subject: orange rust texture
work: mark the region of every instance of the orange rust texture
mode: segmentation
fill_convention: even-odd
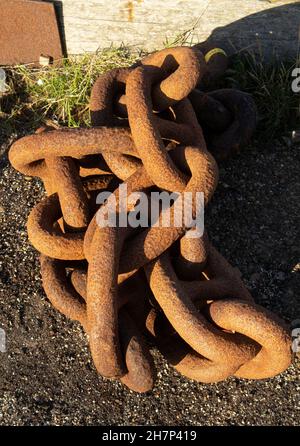
[[[106,377],[118,379],[133,391],[146,392],[152,389],[155,381],[154,364],[145,337],[156,345],[169,362],[182,374],[192,379],[208,383],[223,380],[233,375],[244,378],[259,379],[274,376],[287,368],[291,362],[290,339],[285,323],[270,312],[255,304],[238,273],[211,244],[206,230],[201,238],[189,238],[189,231],[193,231],[182,222],[181,226],[140,228],[102,227],[97,225],[96,214],[99,207],[95,203],[97,191],[113,192],[117,203],[120,198],[120,185],[127,185],[128,193],[139,191],[149,192],[153,188],[175,192],[203,192],[205,205],[210,201],[218,184],[218,167],[214,155],[220,160],[236,152],[248,142],[255,128],[256,114],[252,97],[236,90],[203,91],[196,89],[221,72],[227,64],[223,56],[220,64],[213,57],[207,64],[200,48],[177,47],[152,54],[132,68],[113,70],[100,76],[94,84],[90,103],[92,127],[88,129],[56,130],[44,128],[15,142],[9,152],[10,163],[21,173],[41,177],[48,194],[30,213],[27,224],[29,240],[41,254],[41,269],[44,289],[53,306],[68,317],[80,322],[88,335],[91,352],[97,372]],[[171,204],[170,213],[174,219],[174,210]],[[106,211],[107,203],[100,209]]]
[[[1,19],[0,36],[1,47],[0,56],[0,65],[11,65],[23,63],[31,63],[38,64],[41,55],[47,56],[54,60],[61,59],[63,54],[54,5],[55,4],[42,2],[21,0],[0,1],[0,15]]]

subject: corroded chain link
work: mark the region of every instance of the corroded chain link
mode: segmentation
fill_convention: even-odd
[[[152,54],[131,68],[113,70],[100,76],[94,84],[90,103],[92,127],[88,129],[40,129],[33,135],[21,138],[12,145],[9,154],[11,164],[23,174],[41,177],[48,195],[30,212],[27,228],[30,241],[41,254],[41,269],[44,289],[53,306],[69,318],[79,321],[88,335],[92,356],[98,372],[106,377],[119,379],[128,387],[138,392],[148,392],[155,383],[155,367],[144,336],[149,337],[171,364],[181,373],[190,378],[204,382],[217,382],[233,375],[244,378],[259,379],[276,375],[288,367],[291,360],[290,339],[284,322],[268,311],[255,304],[237,272],[211,244],[206,231],[201,237],[189,237],[191,229],[183,219],[179,225],[139,228],[97,225],[96,195],[101,191],[111,192],[119,203],[122,186],[126,185],[128,192],[159,190],[174,192],[190,192],[192,196],[192,214],[195,214],[196,192],[203,192],[205,205],[210,201],[218,183],[218,167],[214,157],[222,160],[238,150],[251,138],[256,122],[255,106],[250,96],[236,90],[228,89],[205,92],[196,88],[218,70],[211,59],[217,51],[209,52],[209,57],[204,57],[200,48],[177,47]],[[171,220],[175,218],[174,204],[170,204]],[[108,202],[99,206],[102,211],[107,210]]]

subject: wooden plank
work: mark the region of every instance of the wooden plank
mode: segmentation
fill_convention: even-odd
[[[293,54],[297,51],[298,32],[300,21],[300,3],[292,0],[280,0],[275,3],[265,0],[136,0],[129,1],[117,0],[61,0],[65,34],[68,52],[76,54],[88,51],[92,51],[113,45],[118,46],[122,43],[137,48],[152,50],[162,47],[166,38],[173,39],[180,33],[190,28],[197,22],[193,33],[195,42],[205,40],[212,34],[217,41],[225,42],[229,50],[233,51],[250,45],[255,46],[270,54],[275,50],[282,55],[286,50]]]

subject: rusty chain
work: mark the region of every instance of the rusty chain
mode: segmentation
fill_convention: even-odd
[[[97,213],[96,196],[99,191],[109,191],[119,201],[121,185],[126,184],[129,192],[157,190],[190,192],[193,198],[192,207],[194,216],[194,196],[199,191],[203,192],[205,205],[210,201],[218,182],[218,167],[215,159],[223,159],[238,151],[249,139],[254,131],[256,119],[255,107],[250,96],[237,90],[227,89],[204,92],[199,89],[219,69],[213,57],[223,52],[215,49],[178,47],[164,50],[150,55],[131,68],[113,70],[100,76],[93,86],[90,104],[92,127],[88,129],[39,129],[35,134],[21,138],[12,145],[9,154],[10,163],[23,174],[41,177],[48,195],[30,212],[27,225],[29,240],[41,254],[41,270],[44,289],[53,306],[69,318],[79,321],[88,335],[93,360],[99,373],[108,378],[118,378],[129,388],[138,392],[150,391],[155,381],[155,367],[145,337],[156,345],[168,361],[181,373],[189,378],[208,383],[223,380],[233,375],[244,378],[259,379],[273,376],[285,370],[291,362],[290,337],[283,321],[254,302],[238,273],[211,244],[206,231],[202,237],[188,237],[190,229],[183,220],[179,226],[151,226],[145,229],[98,226],[96,217]],[[227,61],[222,54],[221,66],[225,68]],[[169,210],[174,219],[174,209],[172,204]]]

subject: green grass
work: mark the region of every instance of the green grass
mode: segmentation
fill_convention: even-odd
[[[62,60],[60,65],[36,69],[22,65],[7,70],[8,86],[6,94],[0,98],[0,120],[2,117],[2,132],[4,127],[8,132],[21,125],[35,128],[48,119],[59,125],[64,125],[70,127],[77,127],[81,125],[89,125],[90,120],[88,106],[91,88],[98,75],[113,68],[130,66],[139,58],[141,54],[132,53],[125,47],[107,49],[93,54],[87,54]]]
[[[171,38],[166,37],[163,43],[164,48],[169,48],[179,46],[191,46],[197,43],[198,42],[194,42],[195,38],[195,31],[199,22],[198,18],[193,25],[188,29],[184,31],[179,33],[173,37]]]
[[[28,66],[18,66],[7,70],[8,78],[8,91],[0,99],[0,132],[8,135],[17,130],[31,130],[50,120],[55,124],[71,127],[88,126],[90,122],[88,106],[91,88],[98,75],[116,67],[128,67],[141,57],[141,53],[134,53],[124,46],[119,48],[112,48],[100,51],[95,54],[88,54],[78,57],[72,57],[62,60],[61,66],[51,66],[44,68],[34,69]],[[230,68],[217,86],[235,87],[252,94],[256,102],[259,113],[259,121],[257,133],[257,137],[266,141],[285,134],[290,130],[299,127],[299,96],[292,92],[291,87],[292,78],[290,74],[296,63],[274,63],[267,65],[247,54],[241,54],[234,57]],[[164,43],[165,47],[192,44],[193,28]]]
[[[300,121],[299,94],[295,94],[292,90],[291,86],[293,78],[292,71],[297,66],[296,62],[273,61],[272,63],[266,64],[262,62],[250,54],[246,54],[235,56],[232,61],[231,67],[221,81],[221,86],[237,88],[249,93],[253,96],[257,106],[259,114],[259,118],[257,132],[257,136],[265,141],[281,136],[285,135],[298,126]]]

